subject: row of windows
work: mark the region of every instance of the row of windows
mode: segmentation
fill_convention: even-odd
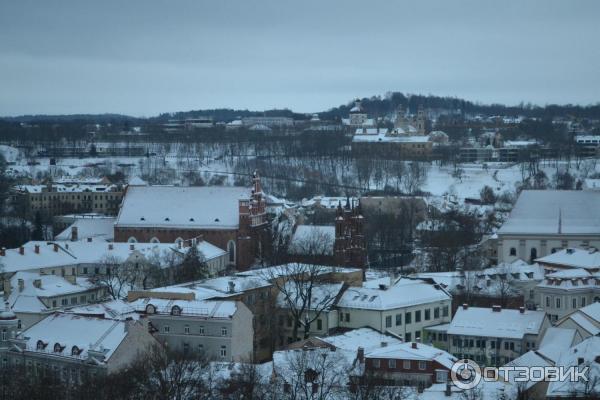
[[[447,317],[449,314],[449,306],[445,306],[440,309],[440,307],[435,307],[433,310],[433,318],[435,319],[440,318],[440,311],[443,317]],[[415,310],[414,313],[414,322],[417,323],[421,322],[422,318],[422,314],[421,310]],[[405,312],[404,315],[404,322],[406,325],[412,323],[412,312]],[[425,309],[423,312],[423,316],[425,321],[431,320],[431,309]],[[402,313],[400,313],[395,315],[395,325],[398,326],[402,325]],[[388,328],[392,327],[392,316],[386,316],[385,321],[385,327]]]
[[[187,335],[194,334],[196,334],[202,336],[206,335],[206,331],[204,326],[202,326],[198,327],[197,333],[192,332],[192,331],[189,325],[184,325],[184,328],[183,333]],[[172,333],[171,332],[171,327],[168,325],[164,325],[162,328],[162,332],[166,334]],[[221,336],[227,336],[228,334],[228,328],[226,327],[221,327]]]
[[[454,347],[465,348],[474,348],[485,349],[488,342],[484,339],[469,339],[453,338],[452,343]],[[508,350],[515,351],[515,342],[511,341],[504,341],[504,350]],[[501,344],[494,340],[489,340],[490,349],[501,349]],[[535,346],[534,343],[527,342],[528,349],[531,345],[532,350]]]
[[[397,369],[397,359],[387,359],[387,369]],[[406,370],[410,370],[412,367],[412,360],[403,360],[402,365],[402,369]],[[381,368],[381,359],[372,359],[372,365],[375,369]],[[418,370],[426,370],[427,366],[426,361],[418,361]]]
[[[571,306],[573,309],[577,309],[581,307],[585,307],[587,302],[586,297],[581,297],[578,304],[578,300],[575,296],[571,300]],[[559,309],[561,309],[563,305],[562,303],[562,299],[561,297],[557,297],[555,298],[554,299],[554,308]],[[550,296],[546,296],[545,299],[546,308],[551,308],[553,303]],[[566,306],[565,304],[565,308],[567,308]]]
[[[89,297],[85,295],[80,295],[79,297],[75,296],[73,296],[69,298],[64,298],[60,299],[61,305],[62,306],[74,305],[81,304],[86,304],[89,302],[93,301],[97,298],[96,297],[95,293],[90,293]],[[53,298],[52,303],[52,308],[54,308],[58,307],[58,300]]]
[[[221,358],[223,358],[227,357],[227,346],[225,345],[221,345],[219,350],[219,354]],[[190,352],[190,344],[184,341],[183,346],[183,352],[187,354],[188,353]],[[204,346],[203,344],[198,344],[197,346],[197,350],[199,353],[203,353],[205,351]]]

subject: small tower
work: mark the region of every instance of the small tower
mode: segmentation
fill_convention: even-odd
[[[363,231],[363,218],[361,211],[360,203],[355,207],[348,197],[344,208],[339,201],[336,213],[334,255],[336,264],[351,267],[366,268],[367,264],[366,248]]]
[[[403,129],[401,130],[406,130],[407,123],[406,118],[406,114],[403,106],[400,104],[397,111],[394,127],[397,130]]]
[[[5,351],[9,348],[10,344],[10,339],[14,339],[16,336],[18,328],[18,320],[15,314],[10,310],[9,303],[5,301],[5,306],[4,310],[0,314],[0,352]]]
[[[416,124],[416,128],[419,135],[425,135],[425,115],[424,111],[423,106],[421,103],[418,107]]]

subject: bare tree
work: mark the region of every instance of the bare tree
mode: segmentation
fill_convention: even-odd
[[[292,336],[294,341],[299,340],[298,328],[303,327],[303,338],[309,338],[310,325],[320,317],[322,313],[334,304],[337,294],[336,290],[329,290],[328,285],[320,285],[319,279],[325,267],[319,265],[298,263],[290,263],[279,266],[268,268],[261,277],[271,282],[278,291],[278,305],[286,311],[293,321]],[[314,296],[319,293],[318,297]]]

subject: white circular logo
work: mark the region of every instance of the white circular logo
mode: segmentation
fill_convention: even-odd
[[[451,378],[454,384],[459,388],[464,390],[471,389],[477,386],[482,379],[480,366],[472,360],[468,359],[462,359],[454,363],[451,369]]]

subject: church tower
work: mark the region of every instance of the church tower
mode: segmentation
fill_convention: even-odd
[[[367,257],[366,246],[363,229],[364,228],[363,217],[361,212],[360,203],[355,207],[348,197],[344,207],[339,203],[336,211],[334,253],[336,265],[360,268],[366,268],[367,264]]]
[[[398,132],[406,131],[407,124],[405,111],[403,106],[400,104],[397,111],[397,114],[394,126],[395,130]]]

